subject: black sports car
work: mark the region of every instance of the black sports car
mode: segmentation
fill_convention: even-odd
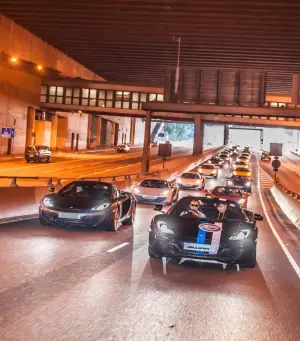
[[[68,226],[83,226],[98,229],[105,229],[115,231],[123,224],[132,225],[134,221],[136,208],[136,202],[134,196],[130,193],[121,191],[114,185],[110,183],[91,181],[74,181],[64,187],[56,193],[51,193],[44,196],[40,203],[39,215],[40,223],[44,225],[49,225],[54,224]],[[52,192],[55,190],[52,188]]]
[[[263,217],[248,210],[243,209],[235,202],[222,199],[215,199],[189,196],[181,199],[166,213],[156,215],[152,220],[149,232],[149,256],[152,258],[170,257],[178,260],[183,258],[192,259],[197,259],[232,264],[238,264],[245,267],[254,267],[256,263],[256,249],[258,230],[256,224],[256,220],[263,220]],[[200,207],[194,208],[198,202]],[[156,210],[161,209],[157,205]]]
[[[251,178],[244,176],[236,176],[238,175],[227,178],[227,186],[232,186],[240,188],[244,191],[250,193],[252,192],[252,182]]]
[[[207,161],[207,163],[212,164],[220,168],[222,168],[224,165],[224,160],[216,156],[214,157],[213,157]]]

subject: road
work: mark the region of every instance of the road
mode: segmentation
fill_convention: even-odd
[[[162,263],[157,260],[150,262],[147,251],[148,230],[151,218],[156,214],[150,206],[140,205],[137,210],[137,217],[134,227],[124,226],[116,233],[41,227],[37,220],[2,225],[0,237],[1,270],[0,293],[0,341],[28,340],[33,341],[79,341],[120,340],[124,341],[189,340],[207,340],[211,341],[228,340],[249,341],[276,340],[295,341],[300,339],[300,284],[298,275],[271,230],[271,226],[276,230],[296,262],[300,263],[289,244],[299,249],[300,238],[299,231],[288,225],[288,220],[274,215],[274,204],[269,196],[269,189],[262,180],[255,156],[252,163],[254,174],[253,194],[248,205],[257,213],[268,214],[268,218],[259,224],[259,233],[257,265],[254,269],[242,269],[239,273],[235,269],[223,270],[217,265],[202,265],[193,263],[178,265],[169,261],[164,275]],[[229,167],[221,171],[218,180],[207,180],[207,189],[223,183],[231,171]],[[193,191],[181,191],[181,195],[191,195]],[[261,197],[267,210],[262,208]],[[276,207],[276,213],[280,214],[280,208]]]
[[[141,148],[132,150],[130,153],[116,153],[115,151],[93,154],[64,154],[54,157],[51,163],[31,163],[27,164],[24,159],[10,160],[1,160],[0,176],[10,176],[47,177],[60,178],[101,177],[112,175],[125,174],[132,172],[140,172],[143,157]],[[192,155],[192,149],[185,147],[173,147],[172,158],[184,157]],[[152,166],[158,168],[162,168],[161,158],[157,154],[157,148],[151,148],[152,160]],[[9,186],[11,179],[0,179],[1,186]],[[26,185],[33,184],[33,180],[29,181],[19,182],[19,184]]]

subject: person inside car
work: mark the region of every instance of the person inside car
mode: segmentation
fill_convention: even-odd
[[[217,219],[220,220],[226,220],[230,219],[239,220],[243,218],[237,212],[233,212],[235,211],[229,209],[227,203],[225,202],[219,202],[217,205],[218,212],[218,216]]]
[[[180,216],[185,217],[189,217],[202,218],[206,218],[206,215],[202,212],[201,211],[201,203],[200,201],[195,199],[191,201],[187,210],[183,211],[180,215]]]

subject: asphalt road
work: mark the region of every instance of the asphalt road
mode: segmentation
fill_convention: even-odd
[[[259,224],[259,233],[257,265],[254,269],[237,269],[222,270],[219,265],[202,265],[195,263],[176,264],[171,261],[167,263],[165,272],[161,261],[150,261],[147,252],[148,229],[151,218],[156,214],[149,205],[138,206],[135,227],[125,226],[116,233],[41,227],[37,220],[1,225],[0,242],[1,276],[0,285],[0,341],[28,340],[33,341],[101,341],[120,340],[124,341],[199,340],[219,341],[224,340],[252,341],[273,340],[297,341],[300,337],[300,285],[299,278],[271,229],[269,220],[274,228],[288,228],[288,221],[279,220],[271,213],[275,205],[268,199],[269,188],[261,186],[261,177],[253,157],[254,183],[253,193],[248,206],[258,213],[265,213],[259,197],[263,198],[269,219]],[[211,188],[218,184],[223,184],[231,169],[226,167],[217,180],[207,180],[207,187]],[[296,231],[289,231],[289,236],[299,247],[300,237]],[[287,237],[283,233],[279,236],[288,247]],[[181,191],[181,195],[188,195],[194,192]],[[262,190],[259,196],[258,187]]]

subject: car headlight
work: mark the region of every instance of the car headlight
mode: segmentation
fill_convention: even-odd
[[[159,221],[158,223],[157,221],[157,226],[160,231],[167,234],[174,234],[174,231],[164,222]]]
[[[221,161],[217,164],[221,165],[222,163],[222,161]]]
[[[233,185],[233,182],[232,181],[228,181],[229,186],[230,185]]]
[[[199,171],[201,174],[203,172],[202,168],[200,168]]]
[[[247,176],[250,176],[251,174],[251,172],[249,172],[248,171]]]
[[[197,185],[201,183],[201,180],[198,180],[195,182]]]
[[[243,240],[247,238],[250,234],[250,230],[246,229],[243,229],[243,230],[236,232],[228,239],[231,240]]]
[[[211,160],[207,160],[209,161],[207,162],[211,164],[213,162]]]
[[[182,183],[182,181],[179,177],[179,180],[178,178],[176,182],[178,183]]]
[[[238,201],[238,202],[240,205],[244,203],[245,203],[246,200],[243,198]]]
[[[160,193],[162,195],[168,195],[169,194],[169,190],[166,190]]]
[[[44,198],[43,201],[43,205],[46,207],[54,207],[54,205],[53,201],[49,198]]]
[[[213,173],[216,173],[216,170],[214,168]]]
[[[233,171],[233,175],[236,175],[238,173],[235,171]]]
[[[103,203],[101,204],[100,204],[96,206],[91,209],[93,211],[101,211],[105,209],[109,206],[109,203]]]
[[[139,189],[135,187],[133,190],[134,193],[140,193],[140,190]]]
[[[245,186],[249,187],[251,184],[250,180],[249,182],[245,183]]]

